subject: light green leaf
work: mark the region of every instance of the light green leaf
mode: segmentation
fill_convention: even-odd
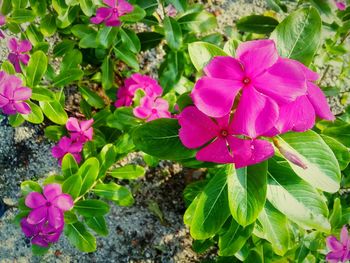
[[[44,116],[42,111],[40,107],[36,104],[32,102],[28,101],[27,102],[31,109],[31,113],[24,115],[26,114],[22,114],[22,117],[26,120],[30,122],[35,124],[39,124],[43,122],[44,120]]]
[[[39,84],[47,69],[48,60],[47,57],[44,52],[40,51],[36,51],[31,57],[28,64],[26,71],[26,82],[28,86],[32,88]]]
[[[40,106],[46,117],[47,117],[53,122],[61,125],[65,125],[68,119],[68,116],[61,104],[56,100],[49,102],[39,101]]]
[[[85,252],[92,252],[96,250],[96,240],[94,236],[89,232],[88,232],[83,224],[79,222],[77,222],[78,223],[64,225],[66,226],[65,227],[64,232],[71,244],[72,244],[80,250],[80,251]]]
[[[98,159],[93,157],[88,159],[87,159],[79,169],[78,174],[81,176],[82,180],[82,185],[80,193],[80,195],[84,195],[93,185],[99,173],[99,169],[100,165]]]
[[[100,200],[94,200],[90,199],[92,200],[82,200],[75,203],[74,208],[78,213],[85,217],[89,217],[102,216],[108,213],[110,208],[108,204]]]
[[[93,190],[95,194],[106,199],[114,201],[117,205],[124,206],[129,206],[133,204],[134,203],[134,199],[129,189],[124,186],[121,186],[112,182],[111,183],[105,184],[98,184]]]
[[[79,195],[81,189],[82,183],[82,179],[80,175],[78,174],[74,175],[73,175],[67,178],[62,185],[62,188],[63,192],[71,195],[73,199],[77,198]]]
[[[143,167],[136,165],[127,165],[122,167],[121,167],[111,170],[110,175],[113,177],[120,179],[124,179],[131,180],[136,179],[142,176],[144,176],[145,172],[145,170]]]

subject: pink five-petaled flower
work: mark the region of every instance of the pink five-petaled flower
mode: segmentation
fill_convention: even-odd
[[[63,227],[62,226],[64,223],[63,212],[69,210],[74,206],[72,198],[69,194],[62,193],[61,185],[57,184],[48,184],[43,189],[43,194],[36,192],[32,192],[27,195],[25,201],[26,206],[33,209],[29,214],[26,221],[30,224],[39,224],[47,221],[49,225],[55,228]]]
[[[194,106],[189,106],[184,109],[178,117],[179,123],[181,127],[179,134],[181,140],[184,145],[189,148],[194,149],[205,146],[197,152],[196,159],[200,161],[205,161],[219,163],[235,163],[236,168],[239,168],[258,163],[263,161],[273,156],[274,150],[271,144],[266,141],[258,139],[242,139],[236,136],[232,122],[230,122],[230,115],[220,118],[214,120],[200,111]]]
[[[61,165],[63,157],[68,153],[72,154],[78,164],[79,162],[80,164],[81,158],[80,152],[81,152],[83,147],[83,143],[64,136],[60,140],[57,145],[55,145],[52,149],[52,155],[56,158],[58,159],[59,165]]]
[[[88,120],[79,122],[78,119],[74,118],[70,117],[72,118],[69,118],[66,124],[66,127],[70,134],[71,139],[76,140],[74,141],[85,143],[83,142],[91,141],[93,136],[93,130],[92,125],[94,121],[93,119]]]
[[[31,45],[30,41],[26,40],[18,41],[14,38],[11,38],[8,43],[8,46],[11,52],[8,56],[9,61],[13,64],[17,73],[21,73],[22,72],[20,64],[20,62],[26,65],[28,64],[30,57],[27,53],[28,52],[32,49],[32,45]]]
[[[27,218],[23,218],[20,223],[22,230],[26,237],[31,238],[31,243],[42,247],[47,247],[50,243],[54,243],[58,241],[61,234],[63,230],[63,224],[61,227],[55,228],[48,224],[44,222],[42,222],[38,224],[29,224],[27,220]]]
[[[161,95],[163,91],[161,87],[156,80],[148,76],[142,75],[138,73],[135,73],[125,80],[124,85],[118,89],[117,96],[117,100],[115,103],[116,108],[124,106],[131,106],[136,91],[139,89],[143,90],[148,97],[155,98]]]
[[[156,99],[146,96],[142,98],[140,102],[140,106],[136,107],[133,111],[134,115],[139,118],[144,119],[148,122],[159,118],[171,118],[171,114],[168,110],[169,106],[168,102],[164,99],[160,98],[156,98]]]
[[[307,90],[306,94],[299,97],[294,101],[280,107],[279,117],[273,129],[269,133],[270,136],[287,132],[291,130],[298,132],[303,132],[310,129],[314,126],[315,122],[317,116],[323,119],[333,121],[335,118],[331,111],[326,98],[321,89],[314,83],[319,77],[317,73],[312,71],[301,63],[297,61],[284,58],[280,60],[287,60],[299,67],[304,73],[307,83]]]
[[[4,25],[5,25],[6,21],[6,20],[5,16],[4,16],[0,14],[0,27]],[[0,30],[0,38],[5,38],[5,37],[4,33]]]
[[[273,40],[256,40],[240,44],[237,50],[237,59],[228,56],[224,57],[216,57],[208,64],[204,70],[207,76],[200,78],[194,88],[191,95],[195,104],[199,110],[209,116],[217,118],[229,114],[234,104],[236,96],[241,92],[240,99],[233,120],[235,134],[245,135],[251,138],[256,138],[258,135],[268,131],[273,127],[279,115],[279,105],[293,101],[298,97],[306,93],[306,83],[304,75],[301,69],[294,64],[287,60],[280,60]]]
[[[344,226],[343,227],[340,234],[340,240],[339,242],[335,236],[328,236],[326,240],[327,246],[331,251],[327,254],[326,259],[328,262],[333,263],[344,262],[348,262],[349,259],[350,261],[350,240],[347,228],[348,227]]]
[[[99,24],[103,22],[105,22],[106,27],[107,26],[120,26],[121,22],[119,18],[124,15],[133,11],[133,6],[126,1],[124,0],[103,0],[104,3],[110,7],[101,7],[97,9],[96,16],[90,19],[91,22],[95,24]]]
[[[29,99],[32,93],[31,89],[26,87],[22,87],[22,80],[15,76],[9,75],[2,71],[0,71],[0,109],[6,114],[10,115],[18,113],[25,114],[30,114],[31,110],[28,104],[24,101]]]

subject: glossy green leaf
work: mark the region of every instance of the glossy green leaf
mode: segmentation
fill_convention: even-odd
[[[94,9],[94,4],[92,0],[79,0],[80,5],[81,9],[85,15],[89,17],[93,15]]]
[[[141,44],[139,39],[135,32],[131,30],[125,28],[125,29],[120,28],[120,33],[122,41],[125,47],[129,48],[133,53],[137,53],[140,52],[141,48]]]
[[[272,17],[268,16],[258,15],[252,15],[244,17],[243,17],[238,20],[236,24],[237,28],[241,31],[254,33],[261,34],[267,34],[272,32],[276,27],[279,23],[277,20]]]
[[[30,106],[31,110],[31,112],[30,113],[25,115],[23,114],[22,113],[22,117],[29,122],[36,124],[39,124],[43,122],[44,121],[44,117],[42,109],[36,104],[32,102],[28,101],[26,103]]]
[[[96,250],[96,240],[94,236],[89,232],[88,232],[86,228],[82,223],[78,222],[77,223],[71,224],[67,224],[64,229],[64,232],[71,244],[72,244],[80,250],[80,251],[85,252],[92,252]]]
[[[340,170],[343,170],[349,165],[350,161],[350,153],[348,148],[335,139],[326,135],[322,134],[321,137],[332,150],[334,154],[337,159],[339,164]]]
[[[63,175],[66,178],[70,178],[68,177],[72,176],[78,172],[79,167],[74,157],[69,153],[67,153],[63,158],[61,167]]]
[[[34,87],[38,84],[39,84],[45,73],[47,69],[48,60],[47,57],[44,52],[40,51],[37,51],[33,54],[32,54],[27,67],[26,70],[26,82],[28,86],[33,88]]]
[[[62,72],[57,76],[54,78],[53,83],[54,86],[59,87],[65,86],[75,81],[77,81],[81,79],[83,77],[84,73],[81,69],[73,68],[74,69],[69,69]]]
[[[42,192],[42,188],[41,187],[37,182],[31,181],[23,181],[20,186],[21,190],[21,194],[24,196],[28,195],[31,192],[37,192],[41,193]]]
[[[105,104],[102,98],[88,88],[86,87],[79,87],[81,94],[85,101],[91,106],[98,109],[102,108],[106,105]]]
[[[198,12],[190,13],[181,17],[178,21],[179,25],[185,30],[192,31],[196,33],[200,33],[202,34],[209,31],[214,29],[217,28],[217,21],[216,17],[212,13],[205,11],[200,11],[202,12]]]
[[[100,172],[98,178],[99,178],[105,175],[106,171],[116,162],[117,150],[117,148],[112,144],[106,144],[102,149],[99,155],[99,159],[101,164]]]
[[[61,125],[65,125],[68,119],[68,116],[61,104],[56,99],[55,101],[49,102],[40,101],[39,103],[41,108],[45,115],[47,117],[53,122]]]
[[[103,61],[103,63],[101,67],[102,75],[102,87],[106,90],[110,89],[113,85],[114,79],[114,75],[113,62],[110,57],[106,57]]]
[[[19,24],[28,22],[32,22],[36,17],[35,13],[33,11],[26,9],[17,9],[13,11],[11,17],[11,21]]]
[[[165,38],[170,48],[175,50],[179,50],[182,45],[182,40],[183,42],[182,35],[182,31],[180,26],[176,20],[174,18],[170,17],[165,17],[163,21],[164,24]]]
[[[81,174],[76,174],[67,178],[62,185],[62,189],[64,193],[70,194],[73,198],[74,199],[78,197],[81,190],[82,183],[82,179],[80,175]]]
[[[113,177],[120,179],[124,179],[131,180],[136,179],[145,175],[145,170],[143,167],[136,165],[127,165],[125,166],[113,169],[109,174]]]
[[[129,206],[133,204],[134,203],[134,199],[129,189],[124,186],[119,185],[115,183],[111,182],[112,183],[104,184],[98,184],[93,190],[95,194],[106,199],[114,201],[117,205],[122,206]]]
[[[80,193],[80,195],[84,195],[85,193],[89,191],[90,188],[94,185],[95,181],[96,180],[99,173],[100,164],[97,158],[92,157],[86,160],[79,169],[78,174],[81,176],[82,180],[82,185]]]
[[[67,132],[64,126],[52,125],[50,126],[49,126],[44,129],[45,137],[46,137],[50,140],[54,141],[55,142],[59,141],[62,136],[67,135]]]
[[[134,9],[133,12],[126,14],[120,17],[120,20],[123,22],[130,22],[132,23],[137,22],[141,20],[146,16],[146,12],[140,7],[136,5],[134,5]]]
[[[137,71],[139,70],[139,64],[136,55],[133,53],[128,49],[122,46],[119,46],[114,48],[114,52],[117,58],[121,60],[126,64]]]
[[[102,236],[107,236],[108,234],[108,229],[104,217],[100,216],[96,217],[92,217],[86,218],[86,220],[85,221],[89,228],[90,228],[93,230],[98,234]]]
[[[74,49],[75,43],[74,41],[66,39],[54,46],[53,52],[55,57],[58,57],[63,56],[69,51]]]
[[[108,204],[100,200],[94,200],[90,199],[92,200],[81,200],[75,203],[74,208],[79,214],[85,217],[89,217],[102,216],[108,213],[110,208]]]
[[[32,89],[32,93],[31,98],[32,100],[41,101],[51,102],[55,100],[55,94],[50,90],[46,88],[40,87],[36,87]]]
[[[334,201],[333,205],[333,209],[329,219],[330,219],[330,223],[332,227],[332,230],[335,230],[342,227],[342,211],[341,200],[338,198],[337,197]]]
[[[14,67],[11,62],[7,61],[4,61],[1,66],[1,70],[2,70],[11,75],[14,75],[16,72]]]
[[[156,32],[140,32],[142,33],[138,33],[137,35],[140,40],[141,44],[141,51],[148,50],[155,47],[161,42],[164,37],[165,36],[161,34]]]
[[[17,127],[21,125],[25,120],[22,116],[23,115],[16,113],[18,114],[12,115],[10,115],[9,118],[9,122],[12,127]]]
[[[64,56],[61,64],[60,71],[63,72],[68,71],[66,70],[77,68],[80,63],[81,65],[82,61],[82,53],[78,50],[76,49],[75,49],[68,51]]]
[[[116,27],[108,27],[106,26],[99,30],[97,34],[97,41],[99,45],[106,49],[110,47],[114,42],[117,37],[119,29]]]

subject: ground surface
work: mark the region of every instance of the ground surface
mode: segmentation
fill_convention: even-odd
[[[32,256],[29,242],[25,239],[19,228],[11,222],[18,211],[15,206],[20,194],[19,187],[21,182],[30,179],[35,180],[60,172],[55,159],[51,157],[50,151],[52,144],[43,137],[42,127],[27,124],[14,129],[9,126],[6,119],[0,120],[0,258],[0,262],[161,262],[197,262],[204,258],[211,258],[210,253],[204,256],[199,256],[191,250],[192,241],[182,219],[185,208],[182,199],[181,194],[185,184],[185,172],[180,167],[165,163],[155,169],[148,170],[146,177],[137,182],[141,189],[135,194],[136,204],[131,207],[118,207],[113,205],[110,213],[107,218],[110,231],[109,237],[98,238],[98,247],[97,252],[89,254],[81,253],[74,249],[63,236],[58,244],[52,247],[50,252],[42,258]],[[234,21],[240,17],[254,13],[261,14],[265,11],[265,0],[250,0],[222,1],[209,1],[208,8],[218,14],[219,31],[223,32],[226,26],[232,25]],[[154,51],[146,54],[149,62],[144,68],[145,72],[154,72],[161,56]],[[6,41],[0,40],[0,60],[2,61],[7,55]],[[163,222],[150,208],[158,206],[164,218]],[[129,162],[140,162],[140,158],[136,155],[129,158]],[[330,85],[336,76],[326,79]]]

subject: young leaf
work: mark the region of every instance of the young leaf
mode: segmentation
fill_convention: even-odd
[[[36,16],[33,11],[25,9],[17,9],[13,11],[11,17],[11,21],[15,23],[22,24],[20,23],[33,22],[36,17]]]
[[[26,82],[28,86],[32,88],[39,84],[47,69],[48,60],[47,57],[44,52],[40,51],[36,51],[31,57],[28,64],[26,71]]]
[[[64,229],[64,232],[71,244],[72,244],[80,250],[80,251],[85,252],[92,252],[96,250],[96,240],[94,236],[89,232],[88,232],[83,224],[79,222],[77,222],[73,224],[67,224]]]
[[[131,180],[136,179],[142,176],[144,176],[145,172],[145,170],[143,167],[136,165],[126,165],[126,166],[113,169],[110,173],[111,176],[120,179],[124,179]]]
[[[112,144],[106,144],[102,149],[99,155],[99,158],[101,165],[100,171],[98,177],[99,178],[103,177],[108,169],[116,162],[117,150],[117,148]]]
[[[68,115],[67,114],[62,106],[59,101],[55,100],[54,101],[48,102],[41,101],[39,102],[40,106],[46,117],[47,117],[53,122],[61,125],[65,125],[68,119]]]
[[[146,16],[146,12],[140,7],[136,5],[134,5],[134,9],[133,12],[126,14],[120,17],[120,20],[123,22],[129,22],[133,23],[137,22],[141,20]]]
[[[205,11],[200,11],[202,12],[198,12],[190,13],[181,17],[178,21],[179,25],[185,30],[192,31],[196,33],[204,33],[214,29],[217,27],[217,21],[216,17],[212,13]]]
[[[80,195],[84,195],[92,186],[94,184],[97,177],[99,173],[99,169],[100,165],[98,160],[96,160],[98,159],[93,157],[88,159],[87,159],[79,169],[79,170],[78,174],[81,176],[82,180],[82,185],[80,193]]]
[[[103,61],[103,63],[101,67],[102,75],[102,87],[106,90],[110,89],[113,85],[114,79],[114,74],[113,63],[110,57],[108,55]]]
[[[66,178],[70,178],[68,177],[72,176],[78,172],[79,167],[74,157],[69,153],[67,153],[63,158],[61,167],[63,175]]]
[[[59,87],[65,86],[75,81],[79,80],[83,77],[84,73],[81,69],[75,68],[71,69],[69,69],[62,72],[60,72],[60,74],[54,78],[53,83],[54,86]]]
[[[82,183],[81,175],[77,174],[67,178],[62,185],[62,188],[63,192],[71,195],[73,199],[74,199],[78,197],[81,189]]]

